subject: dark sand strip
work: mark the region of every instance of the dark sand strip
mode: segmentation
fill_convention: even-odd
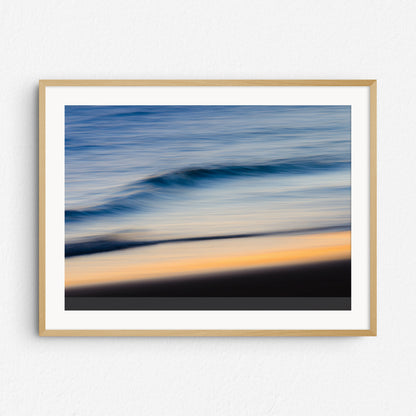
[[[189,276],[182,278],[159,279],[90,286],[86,287],[70,288],[66,290],[66,309],[91,309],[87,303],[94,303],[92,298],[102,298],[93,309],[127,309],[122,305],[125,297],[125,305],[132,304],[128,309],[165,309],[184,310],[195,309],[196,304],[194,298],[205,298],[205,300],[200,299],[199,304],[206,310],[224,309],[225,302],[210,300],[207,298],[249,298],[246,302],[242,300],[236,301],[234,309],[259,309],[258,302],[254,302],[253,298],[263,298],[268,309],[293,309],[288,302],[269,301],[273,298],[343,298],[341,303],[347,310],[351,306],[344,301],[351,296],[351,260],[346,260],[336,261],[295,266],[278,267],[194,276]],[[329,300],[320,308],[318,303],[310,304],[308,308],[315,310],[332,308],[337,309]],[[126,298],[160,298],[160,300],[153,300],[141,303],[130,300]],[[174,302],[172,298],[185,298]]]
[[[168,297],[67,297],[65,305],[66,310],[195,310],[283,310],[287,311],[292,310],[301,311],[310,310],[351,310],[351,297],[175,297],[177,298]]]

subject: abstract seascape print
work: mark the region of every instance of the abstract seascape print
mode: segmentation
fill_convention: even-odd
[[[65,106],[65,309],[70,310],[350,310],[351,304],[351,106],[200,105],[104,106],[71,106]]]

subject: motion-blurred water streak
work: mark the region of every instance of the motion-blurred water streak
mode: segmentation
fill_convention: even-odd
[[[330,227],[349,227],[350,219],[351,111],[349,106],[65,106],[65,215],[67,247],[89,248],[88,242],[111,240],[145,242],[239,235]]]

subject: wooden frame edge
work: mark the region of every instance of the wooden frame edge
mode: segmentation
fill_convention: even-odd
[[[156,80],[152,79],[144,80],[110,80],[85,80],[87,79],[59,80],[46,79],[40,81],[40,85],[45,86],[370,86],[374,84],[375,80],[363,80],[359,79],[355,80],[276,80],[261,79],[251,80],[238,79],[218,80],[212,79],[208,80],[200,79],[185,80],[179,79],[174,80],[170,79],[163,80]]]
[[[46,115],[45,110],[45,84],[43,81],[39,81],[39,168],[38,176],[39,182],[39,195],[38,199],[39,219],[39,267],[38,265],[39,281],[38,297],[39,303],[39,335],[45,335],[45,321],[46,317],[45,312],[45,259],[46,254],[45,251],[45,208],[45,152],[45,119]]]
[[[377,336],[377,81],[374,79],[370,86],[370,330],[372,331],[372,335]]]
[[[195,336],[214,337],[226,337],[230,336],[237,337],[284,337],[291,336],[302,337],[304,336],[309,337],[326,336],[324,337],[342,336],[346,337],[353,336],[375,336],[374,330],[368,330],[44,330],[38,334],[41,336],[64,337],[70,336],[85,337],[100,337],[115,336],[128,337],[132,336],[151,337],[191,337]]]
[[[172,336],[176,337],[193,336],[205,336],[216,337],[229,336],[242,337],[253,336],[257,337],[280,336],[373,336],[377,336],[377,81],[373,79],[369,80],[238,80],[123,80],[49,80],[45,79],[39,81],[39,224],[39,328],[39,335],[64,337],[69,336],[89,336],[93,337],[114,336],[146,336],[159,337]],[[370,329],[366,330],[46,330],[45,295],[45,173],[45,116],[45,95],[47,86],[366,86],[370,87]]]

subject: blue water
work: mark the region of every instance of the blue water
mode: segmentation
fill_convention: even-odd
[[[240,235],[289,232],[323,228],[350,228],[351,111],[349,106],[65,106],[65,218],[67,247],[82,242],[75,253],[91,252],[92,245],[99,247],[94,252],[130,244],[137,245],[166,241]]]

